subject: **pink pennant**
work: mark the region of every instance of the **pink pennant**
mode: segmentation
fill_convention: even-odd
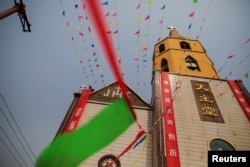
[[[234,57],[233,53],[232,55],[228,56],[227,59],[230,59]]]
[[[145,17],[145,20],[148,20],[150,17],[150,15],[149,15]]]
[[[135,58],[132,60],[139,61],[139,58]]]
[[[141,4],[139,3],[136,8],[137,9],[139,9]]]
[[[113,17],[117,15],[116,11],[112,16]]]
[[[158,23],[161,24],[163,23],[163,19]]]
[[[143,51],[144,51],[148,49],[146,46],[144,49],[143,47]]]
[[[140,33],[140,30],[139,30],[134,34],[137,35]]]
[[[118,30],[117,30],[112,33],[114,34],[118,33]]]
[[[78,18],[79,20],[83,18],[83,16],[78,16]]]
[[[187,16],[189,17],[194,17],[194,13],[196,13],[194,11]]]
[[[109,12],[104,15],[105,17],[108,16],[109,16]]]
[[[79,35],[82,36],[83,36],[83,33],[80,32]]]

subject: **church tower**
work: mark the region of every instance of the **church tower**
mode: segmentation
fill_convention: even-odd
[[[171,26],[171,30],[169,36],[160,42],[155,45],[154,53],[153,58],[154,70],[159,70],[178,74],[196,76],[200,77],[219,78],[217,73],[212,62],[207,55],[205,50],[201,43],[197,40],[192,40],[185,37],[179,34],[175,28]]]
[[[213,63],[208,56],[205,49],[198,40],[189,39],[179,34],[177,30],[171,26],[169,36],[156,44],[154,48],[153,59],[152,96],[151,105],[153,108],[153,120],[159,120],[154,132],[153,133],[153,166],[157,167],[176,166],[174,167],[199,166],[207,167],[208,163],[208,151],[235,150],[250,150],[250,122],[249,93],[245,88],[241,81],[229,80],[220,79],[218,74],[215,69]]]

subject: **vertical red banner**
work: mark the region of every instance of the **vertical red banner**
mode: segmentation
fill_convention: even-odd
[[[67,126],[65,130],[65,133],[71,132],[72,131],[76,129],[74,128],[76,128],[80,118],[81,118],[81,116],[83,112],[84,108],[86,104],[90,94],[91,94],[91,90],[89,89],[87,90],[83,90],[79,100],[75,108],[74,109],[74,110],[69,122],[68,122]]]
[[[245,114],[248,119],[249,122],[250,120],[250,107],[248,103],[242,93],[240,88],[239,87],[236,83],[236,82],[232,80],[228,80],[228,84],[229,84],[231,88],[234,93],[234,94],[243,110]]]
[[[161,72],[161,78],[162,98],[162,105],[164,114],[163,119],[163,124],[165,145],[166,161],[168,167],[180,167],[180,163],[178,147],[176,130],[175,123],[172,99],[170,83],[169,76],[167,72]]]

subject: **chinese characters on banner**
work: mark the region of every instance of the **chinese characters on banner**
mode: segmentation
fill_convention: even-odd
[[[250,122],[250,107],[248,103],[240,90],[239,86],[234,82],[236,81],[228,80],[228,84],[229,84],[237,99],[242,108],[246,115],[246,116]]]
[[[202,121],[215,122],[220,123],[224,123],[224,121],[212,92],[208,83],[208,82],[197,81],[191,80],[191,83],[197,106],[199,112],[200,118]]]
[[[166,159],[167,166],[169,166],[180,167],[180,163],[179,156],[177,139],[175,123],[174,119],[174,115],[172,102],[172,98],[170,84],[169,77],[167,72],[161,72],[161,77],[162,97],[162,102],[164,115],[163,118],[163,124],[165,145]]]
[[[76,128],[80,118],[81,118],[81,116],[83,112],[83,110],[87,102],[88,98],[91,93],[91,90],[89,89],[87,90],[83,90],[80,98],[75,108],[74,109],[73,113],[69,121],[65,130],[66,133],[75,130],[75,128]]]

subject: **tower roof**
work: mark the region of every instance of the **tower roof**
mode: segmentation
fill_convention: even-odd
[[[182,39],[187,39],[187,37],[183,36],[180,34],[179,33],[176,29],[171,29],[169,33],[169,37],[173,38]]]

